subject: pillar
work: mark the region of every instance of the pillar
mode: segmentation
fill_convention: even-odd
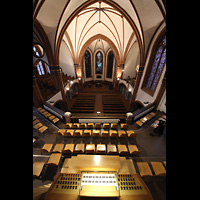
[[[68,109],[67,102],[66,93],[64,87],[62,76],[61,68],[58,66],[49,66],[52,76],[53,75],[55,83],[56,86],[58,91],[62,91],[61,92],[62,97],[63,105],[66,111]]]
[[[154,102],[156,103],[156,106],[158,106],[163,95],[165,91],[166,87],[166,71],[165,74],[163,78],[162,83],[156,98]]]
[[[74,63],[75,70],[76,74],[76,78],[82,78],[82,70],[81,66],[77,63]]]
[[[133,113],[129,112],[127,113],[126,114],[126,122],[127,124],[131,124],[132,119],[133,117]]]
[[[140,66],[139,69],[139,70],[137,74],[135,85],[133,91],[133,93],[131,101],[132,105],[134,103],[136,98],[137,94],[141,79],[143,73],[144,67]]]

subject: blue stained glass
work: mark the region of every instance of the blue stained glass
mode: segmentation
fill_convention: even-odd
[[[101,52],[98,52],[96,56],[96,74],[102,74],[102,70],[103,64],[102,62],[103,58]]]
[[[153,92],[155,89],[158,81],[164,65],[164,63],[166,59],[166,47],[165,49],[166,41],[166,35],[160,44],[159,48],[158,48],[155,56],[153,66],[152,64],[151,72],[150,72],[146,86],[148,88],[152,90]]]
[[[163,44],[166,45],[166,35],[163,40]]]

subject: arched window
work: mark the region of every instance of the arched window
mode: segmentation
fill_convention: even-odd
[[[85,64],[86,78],[91,77],[91,56],[89,52],[90,51],[86,51],[85,54]]]
[[[96,55],[96,74],[102,74],[103,66],[103,56],[101,52],[99,50]]]
[[[49,67],[44,61],[40,60],[37,65],[37,67],[39,75],[45,74],[49,73],[50,75],[50,71]]]
[[[114,56],[113,51],[110,51],[108,55],[107,64],[107,78],[112,78],[113,64]]]
[[[142,87],[143,90],[152,96],[153,96],[154,93],[157,85],[166,60],[166,36],[162,37],[162,38],[157,44],[154,52],[156,53],[152,56],[152,60],[150,60],[148,68],[146,72],[146,73]]]

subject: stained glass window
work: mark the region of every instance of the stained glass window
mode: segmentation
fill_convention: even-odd
[[[150,92],[151,93],[155,91],[156,87],[160,77],[162,70],[164,66],[164,64],[166,60],[166,36],[158,43],[152,66],[148,74],[148,70],[147,72],[148,76],[145,82],[145,88],[147,88]]]
[[[86,78],[91,77],[91,57],[89,52],[87,50],[85,53],[85,64]]]
[[[96,55],[96,74],[102,74],[103,62],[103,57],[101,52],[99,51]]]
[[[112,78],[113,66],[113,62],[114,56],[113,51],[110,51],[108,55],[107,68],[107,78]]]

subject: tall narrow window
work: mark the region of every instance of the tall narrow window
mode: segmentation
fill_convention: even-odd
[[[107,66],[107,78],[112,78],[113,65],[113,61],[114,57],[113,51],[110,51],[108,55]]]
[[[103,64],[103,57],[101,52],[99,52],[101,51],[97,52],[96,57],[96,74],[102,74]]]
[[[42,61],[40,61],[37,66],[38,71],[40,75],[45,74],[42,63]]]
[[[85,64],[86,78],[91,77],[91,57],[89,51],[86,51],[85,54]]]
[[[154,52],[156,52],[155,55],[152,56],[153,59],[150,62],[150,64],[147,70],[146,75],[144,79],[143,86],[142,86],[143,88],[142,89],[146,91],[146,92],[152,96],[153,96],[154,93],[160,77],[162,71],[166,60],[166,35],[157,45]]]

